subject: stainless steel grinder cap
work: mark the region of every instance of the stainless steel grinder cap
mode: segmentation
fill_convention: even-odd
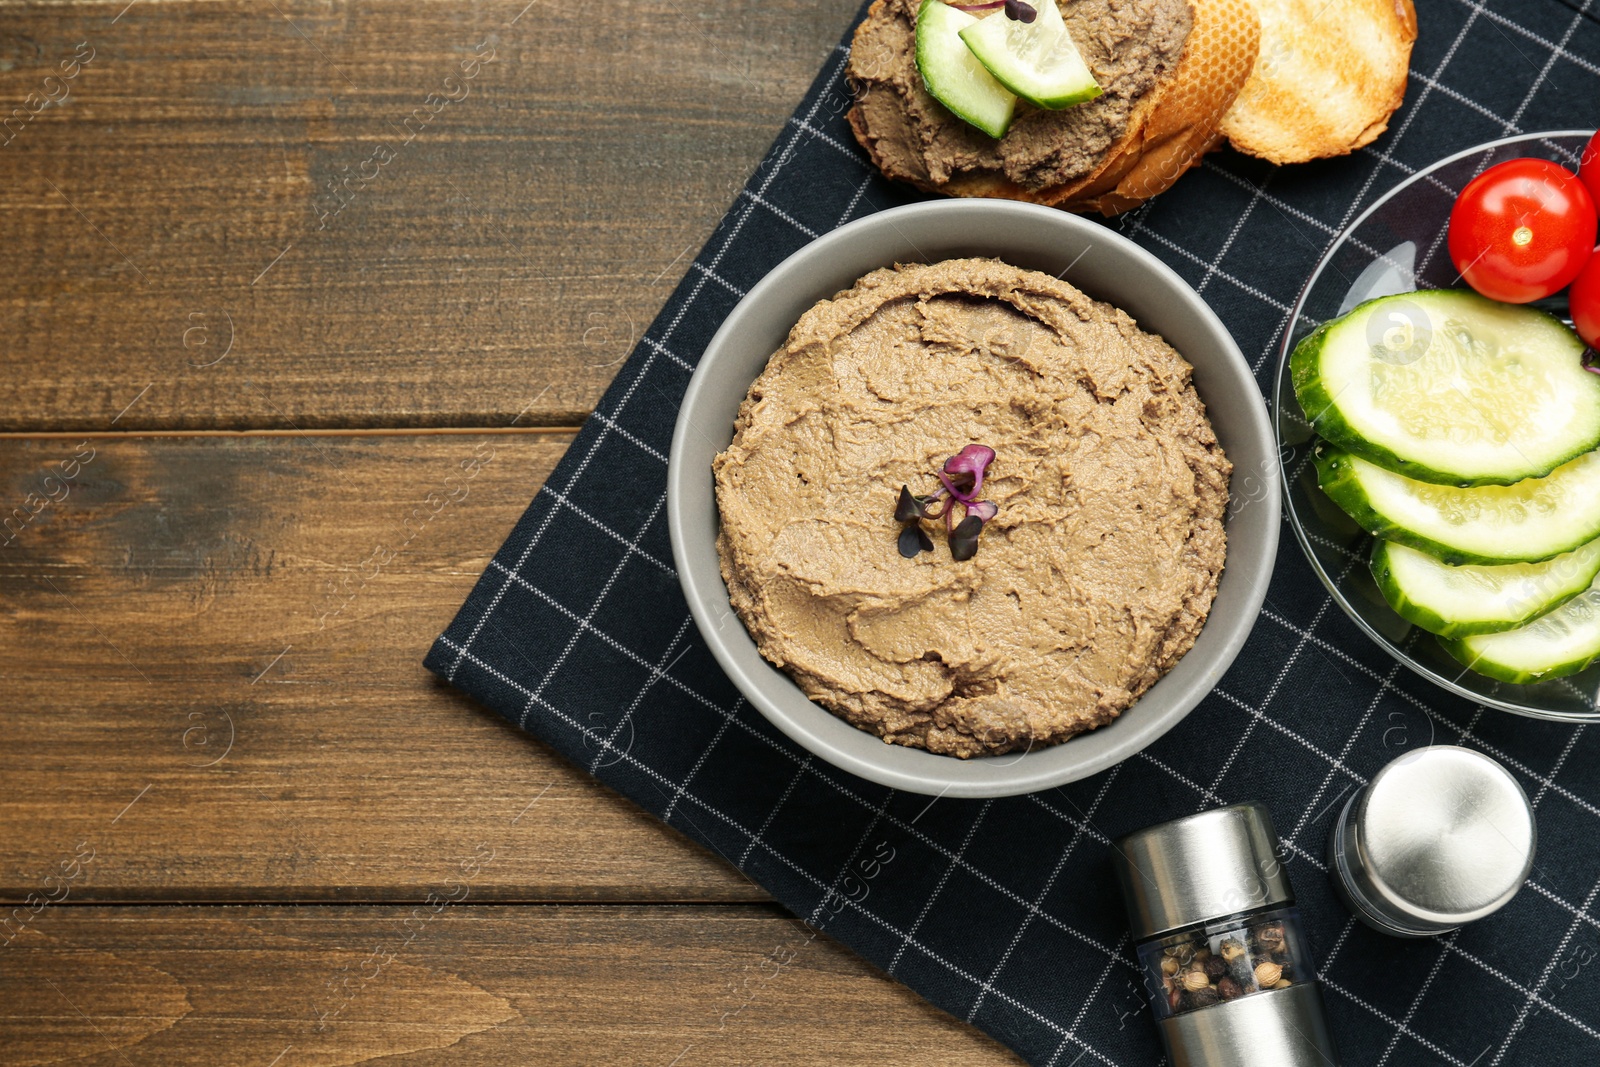
[[[1517,893],[1532,868],[1536,839],[1533,809],[1519,784],[1501,764],[1478,752],[1457,746],[1428,746],[1390,763],[1345,805],[1329,841],[1329,859],[1334,885],[1350,910],[1371,927],[1396,936],[1421,937],[1445,933],[1496,911]]]
[[[1136,940],[1240,913],[1293,903],[1293,889],[1275,853],[1276,836],[1268,811],[1257,803],[1241,803],[1211,810],[1134,832],[1117,841],[1117,866]]]

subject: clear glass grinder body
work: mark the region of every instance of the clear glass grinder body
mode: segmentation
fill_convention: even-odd
[[[1275,855],[1277,837],[1265,807],[1249,803],[1223,807],[1134,832],[1116,842],[1115,860],[1157,1026],[1172,1067],[1337,1067],[1340,1061],[1328,1030],[1313,960],[1286,873]]]
[[[1215,923],[1208,923],[1144,942],[1137,949],[1157,1019],[1271,990],[1314,979],[1314,970],[1301,928],[1298,910],[1292,907],[1270,909]]]

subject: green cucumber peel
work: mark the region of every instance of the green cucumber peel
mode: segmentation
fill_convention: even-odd
[[[1074,43],[1054,0],[1036,0],[1037,17],[1030,23],[1010,19],[1004,11],[995,12],[962,29],[959,34],[972,53],[1001,85],[1033,105],[1050,110],[1061,110],[1098,97],[1103,92]]]
[[[1016,96],[1001,84],[972,53],[960,35],[961,30],[979,22],[975,16],[937,0],[923,0],[917,14],[915,28],[915,61],[928,92],[956,117],[997,139],[1004,136],[1015,116]]]
[[[1600,445],[1600,378],[1583,369],[1583,342],[1557,318],[1534,308],[1497,303],[1465,290],[1430,290],[1377,298],[1318,328],[1297,345],[1290,359],[1291,377],[1300,406],[1319,435],[1365,460],[1418,481],[1457,486],[1508,485],[1549,472]]]
[[[1324,441],[1316,445],[1315,460],[1321,489],[1368,533],[1428,553],[1451,565],[1539,562],[1570,551],[1600,536],[1600,452],[1588,452],[1541,479],[1529,479],[1512,486],[1450,487],[1408,479]]]
[[[1485,676],[1513,684],[1529,684],[1579,673],[1600,658],[1600,578],[1580,595],[1522,627],[1498,633],[1456,638],[1440,638],[1441,645],[1454,657],[1470,669]]]
[[[1600,572],[1600,539],[1541,563],[1452,567],[1423,552],[1381,539],[1374,544],[1369,565],[1377,585],[1392,609],[1411,623],[1442,637],[1457,638],[1513,630],[1555,609],[1584,592]]]

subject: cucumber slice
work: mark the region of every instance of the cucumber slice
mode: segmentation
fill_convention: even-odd
[[[1582,369],[1583,341],[1556,317],[1532,308],[1498,303],[1464,290],[1432,290],[1384,297],[1360,305],[1347,315],[1324,325],[1299,343],[1291,358],[1292,379],[1300,404],[1321,436],[1375,464],[1418,480],[1450,485],[1508,485],[1528,477],[1543,477],[1563,463],[1600,445],[1600,377]]]
[[[1542,563],[1450,566],[1427,554],[1386,540],[1375,543],[1370,570],[1389,605],[1403,618],[1437,635],[1453,638],[1511,630],[1553,610],[1584,591],[1600,572],[1600,538]]]
[[[1600,452],[1590,452],[1563,465],[1543,479],[1528,479],[1511,486],[1451,487],[1413,480],[1378,466],[1326,442],[1320,442],[1315,457],[1321,489],[1369,533],[1424,551],[1452,565],[1538,562],[1572,550],[1600,536]]]
[[[1041,108],[1060,110],[1099,96],[1102,91],[1071,38],[1054,0],[1034,0],[1038,14],[1032,24],[1010,19],[1002,9],[961,30],[960,35],[972,53],[1005,88]]]
[[[971,52],[959,33],[979,21],[975,16],[937,0],[924,0],[918,11],[915,26],[915,55],[916,63],[930,94],[959,118],[998,139],[1004,135],[1013,120],[1016,96],[998,82]]]
[[[1575,674],[1600,658],[1600,578],[1588,589],[1558,608],[1522,627],[1503,632],[1440,641],[1450,654],[1474,671],[1502,681],[1523,684]]]

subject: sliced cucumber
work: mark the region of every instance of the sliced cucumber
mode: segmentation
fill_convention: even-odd
[[[1462,488],[1426,483],[1398,475],[1326,442],[1320,442],[1315,456],[1321,488],[1366,531],[1428,553],[1452,565],[1535,562],[1568,552],[1600,536],[1600,452],[1589,452],[1558,468],[1545,478],[1524,480],[1515,485]]]
[[[1297,345],[1290,362],[1298,402],[1321,436],[1372,462],[1421,481],[1455,485],[1508,485],[1525,478],[1544,476],[1565,462],[1600,445],[1600,377],[1582,369],[1583,341],[1557,318],[1532,308],[1497,303],[1465,290],[1432,290],[1378,298],[1319,328]]]
[[[1600,571],[1600,538],[1577,549],[1540,563],[1451,566],[1426,553],[1388,541],[1377,541],[1372,554],[1371,571],[1388,603],[1399,615],[1434,634],[1454,638],[1511,630],[1554,609],[1586,590]]]
[[[1556,609],[1519,628],[1503,632],[1455,639],[1441,639],[1442,644],[1454,657],[1474,671],[1502,681],[1523,684],[1575,674],[1600,658],[1600,578],[1582,593]]]
[[[998,82],[974,55],[960,36],[960,31],[979,22],[975,16],[937,0],[924,0],[918,12],[915,27],[915,60],[930,94],[959,118],[998,139],[1004,135],[1013,120],[1016,96]]]
[[[1102,91],[1071,38],[1054,0],[1034,0],[1038,16],[1030,23],[1010,19],[1002,9],[961,30],[960,36],[985,68],[1007,89],[1041,108],[1059,110],[1100,96]]]

